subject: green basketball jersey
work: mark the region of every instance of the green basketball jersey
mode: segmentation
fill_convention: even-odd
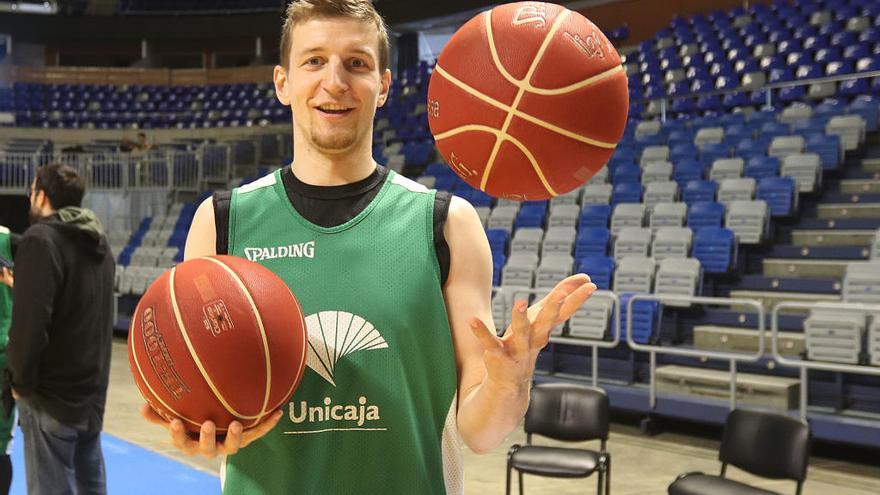
[[[440,273],[433,242],[434,191],[390,171],[379,193],[365,209],[347,223],[327,229],[307,221],[290,204],[279,170],[232,192],[229,220],[229,253],[263,264],[284,279],[302,305],[309,334],[307,369],[278,426],[266,436],[225,461],[222,477],[226,495],[289,494],[329,495],[382,494],[456,495],[463,492],[456,418],[457,374],[449,324],[440,282]]]
[[[12,289],[4,284],[0,283],[0,349],[5,358],[5,351],[8,341],[8,334],[12,319],[12,308],[13,304],[12,293]],[[12,261],[11,234],[8,228],[0,226],[0,256],[8,260]]]

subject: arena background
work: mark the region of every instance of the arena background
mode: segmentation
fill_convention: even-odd
[[[575,271],[586,271],[602,290],[571,320],[540,357],[538,380],[599,384],[610,396],[613,494],[663,493],[680,472],[717,473],[722,427],[731,408],[771,409],[808,421],[814,442],[804,494],[868,494],[880,491],[880,311],[880,3],[869,0],[727,1],[588,0],[564,4],[600,25],[621,53],[629,80],[631,107],[625,136],[605,169],[583,188],[550,201],[521,204],[496,200],[464,184],[439,158],[426,123],[427,84],[436,57],[456,28],[491,2],[375,0],[392,31],[392,101],[375,117],[374,156],[379,162],[428,186],[453,192],[476,205],[487,229],[495,263],[495,319],[502,327],[516,290],[540,294],[545,282]],[[84,0],[0,3],[0,223],[20,233],[28,226],[25,190],[39,165],[60,160],[78,168],[90,182],[85,204],[96,211],[106,227],[117,258],[117,333],[104,440],[111,493],[218,493],[218,462],[182,457],[167,443],[165,432],[147,424],[136,414],[140,399],[128,373],[124,342],[131,312],[150,281],[182,259],[182,246],[197,203],[215,191],[245,184],[291,161],[290,112],[275,100],[270,74],[277,60],[283,2],[275,0]],[[521,427],[499,449],[483,457],[465,453],[466,493],[502,493],[508,447],[526,438]],[[578,493],[594,489],[595,478],[564,480],[526,476],[529,493]],[[731,468],[729,477],[769,490],[794,493],[794,481],[766,479]],[[21,442],[16,442],[14,493],[24,493]],[[125,151],[140,132],[150,144],[149,152]],[[596,441],[564,446],[597,449]]]

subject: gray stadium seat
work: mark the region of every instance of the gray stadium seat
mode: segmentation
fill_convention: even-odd
[[[739,243],[748,244],[756,244],[761,242],[766,236],[769,225],[769,212],[766,203],[761,200],[754,201],[734,201],[730,203],[726,214],[725,227],[734,232]]]
[[[656,145],[644,148],[640,159],[640,163],[643,167],[649,163],[667,161],[669,157],[669,147],[664,145]]]
[[[859,33],[871,26],[871,22],[869,18],[864,16],[860,16],[858,17],[852,17],[847,21],[846,28],[847,31],[859,32]]]
[[[569,324],[569,337],[599,340],[603,340],[610,334],[611,324],[614,305],[613,299],[606,297],[602,297],[601,292],[596,292],[572,315]]]
[[[650,214],[649,225],[654,232],[661,227],[679,227],[684,225],[687,212],[687,205],[682,202],[662,202],[655,205]]]
[[[665,182],[670,180],[673,170],[673,166],[671,162],[665,161],[647,163],[643,168],[641,182],[645,185],[657,182]]]
[[[755,46],[752,53],[754,58],[759,58],[767,56],[771,56],[775,55],[776,51],[776,46],[772,43],[763,43]]]
[[[543,257],[551,254],[560,254],[569,255],[572,253],[575,240],[577,234],[574,226],[555,226],[549,228],[546,232],[541,247],[541,253]]]
[[[425,186],[430,189],[434,188],[434,186],[436,182],[436,177],[432,176],[422,176],[417,179],[417,182]]]
[[[782,158],[788,155],[800,153],[804,150],[805,144],[805,139],[801,136],[778,136],[772,139],[767,155]]]
[[[498,205],[491,212],[486,226],[490,229],[501,229],[511,233],[517,213],[519,210],[519,205],[510,205],[504,206]]]
[[[655,293],[685,296],[693,296],[698,294],[699,286],[702,276],[700,262],[694,258],[669,258],[660,260],[655,279]],[[684,307],[690,306],[690,303],[684,303],[664,301],[664,305]]]
[[[694,144],[701,148],[704,144],[720,143],[724,137],[724,129],[721,127],[706,127],[698,130],[694,139]]]
[[[862,312],[822,310],[811,310],[809,315],[804,322],[804,329],[808,359],[850,364],[858,364],[862,346],[862,341],[866,328],[866,315]]]
[[[835,134],[841,136],[843,147],[845,151],[849,151],[857,149],[865,140],[866,124],[863,117],[856,115],[846,115],[844,116],[837,116],[830,119],[826,126],[826,134]]]
[[[742,178],[745,165],[743,158],[726,158],[715,160],[712,164],[709,177],[712,180],[719,182],[726,179],[737,178]]]
[[[670,258],[685,258],[689,255],[692,242],[692,232],[690,228],[684,227],[661,227],[656,232],[653,240],[651,254],[657,261]]]
[[[752,90],[761,88],[766,85],[767,77],[765,73],[761,71],[752,71],[743,75],[741,85],[744,90]]]
[[[512,253],[502,271],[502,286],[530,287],[533,285],[534,273],[538,265],[538,255],[536,251],[532,253]]]
[[[482,207],[474,207],[480,219],[481,223],[485,228],[487,225],[488,219],[491,212],[491,208],[487,206]]]
[[[612,213],[611,220],[611,231],[612,235],[617,235],[622,228],[627,227],[642,227],[644,223],[646,208],[644,204],[638,203],[621,203],[616,205]]]
[[[616,238],[614,246],[614,259],[619,260],[625,257],[645,257],[649,256],[652,236],[650,228],[636,227],[624,227],[619,232]]]
[[[798,121],[809,119],[812,115],[813,111],[811,107],[802,103],[796,103],[786,108],[779,114],[778,121],[784,123],[791,124]]]
[[[650,293],[652,288],[655,269],[655,261],[651,258],[629,257],[620,260],[614,274],[613,289],[616,293],[629,292]]]
[[[815,26],[820,26],[823,24],[827,23],[833,19],[831,11],[826,10],[822,10],[814,12],[810,15],[809,21],[810,25]]]
[[[566,227],[574,227],[577,225],[580,209],[577,204],[556,204],[551,206],[548,222],[548,227],[552,228],[561,226]]]
[[[780,175],[794,178],[800,192],[811,192],[817,189],[817,185],[821,180],[821,170],[822,172],[821,160],[818,154],[812,153],[799,153],[786,156],[783,161],[780,170]]]
[[[726,179],[720,182],[717,195],[718,202],[723,203],[728,206],[732,201],[747,201],[754,198],[756,187],[756,182],[754,178],[750,177],[735,179]]]
[[[528,228],[521,228],[517,229],[512,238],[510,250],[511,254],[518,253],[538,253],[544,234],[543,229],[530,227]]]
[[[880,261],[880,228],[875,232],[871,246],[870,256],[871,260],[875,260]]]
[[[635,136],[637,139],[641,137],[650,135],[654,135],[660,132],[662,125],[660,121],[652,120],[654,121],[642,121],[637,124],[635,132]]]
[[[845,273],[842,292],[844,301],[852,303],[875,304],[880,304],[880,262],[855,262],[848,265]]]
[[[880,315],[875,314],[872,318],[872,322],[870,326],[869,333],[868,350],[871,365],[876,366],[880,366]]]
[[[677,200],[678,196],[678,183],[673,181],[665,181],[663,182],[654,182],[647,185],[645,189],[644,202],[647,210],[651,211],[656,204],[673,202]]]
[[[603,166],[588,182],[588,184],[604,184],[608,182],[609,172],[607,166]]]
[[[559,205],[575,205],[579,203],[581,194],[581,188],[577,188],[569,192],[558,196],[553,197],[550,201],[551,207]]]
[[[582,204],[609,204],[611,199],[613,188],[612,184],[588,184],[583,188],[582,199]]]
[[[571,275],[574,261],[570,254],[555,253],[543,256],[537,269],[535,280],[535,288],[539,288],[552,289],[561,280]]]

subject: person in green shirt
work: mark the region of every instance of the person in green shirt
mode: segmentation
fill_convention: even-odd
[[[568,319],[597,288],[584,273],[568,277],[530,308],[522,299],[513,305],[511,326],[497,338],[491,312],[492,260],[486,235],[475,209],[462,198],[452,197],[441,233],[449,249],[448,275],[443,277],[434,244],[435,192],[378,165],[371,156],[375,110],[386,103],[391,85],[386,27],[369,0],[298,0],[289,5],[282,35],[281,64],[273,71],[277,98],[293,110],[294,163],[230,193],[221,217],[211,198],[198,208],[187,239],[185,259],[217,254],[218,239],[225,239],[225,252],[259,262],[282,277],[299,299],[306,317],[310,345],[307,371],[289,403],[259,426],[245,431],[237,421],[221,432],[211,421],[203,423],[198,440],[189,437],[180,418],[167,423],[145,404],[140,412],[148,421],[168,428],[174,446],[189,455],[226,456],[221,475],[224,493],[240,495],[301,494],[463,494],[459,438],[477,454],[493,450],[519,424],[527,408],[536,359],[554,327]],[[349,211],[340,222],[327,225],[315,211],[330,196],[324,212]],[[348,201],[370,187],[374,192],[366,201]]]

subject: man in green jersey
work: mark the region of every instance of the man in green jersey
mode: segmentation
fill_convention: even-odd
[[[0,390],[5,390],[7,385],[4,371],[7,363],[6,349],[8,342],[8,334],[12,319],[12,309],[13,305],[12,288],[14,281],[12,273],[8,267],[4,266],[0,270]],[[12,436],[15,420],[15,415],[12,409],[7,415],[4,406],[0,410],[0,494],[8,493],[11,485],[12,473],[12,468],[10,456],[12,444]],[[10,262],[14,259],[13,251],[18,237],[11,233],[9,229],[4,226],[0,225],[0,258]]]
[[[530,386],[538,353],[547,344],[552,328],[569,318],[596,289],[584,273],[562,280],[548,295],[529,309],[525,300],[514,303],[512,323],[501,338],[496,337],[491,311],[492,259],[485,232],[473,206],[458,197],[448,202],[448,212],[438,210],[439,194],[376,164],[371,155],[374,115],[387,99],[392,77],[388,67],[388,36],[383,22],[369,0],[298,0],[289,6],[282,38],[282,59],[274,74],[277,98],[293,110],[294,163],[272,174],[203,203],[197,211],[186,244],[186,259],[220,253],[244,257],[270,268],[287,282],[303,306],[309,337],[308,369],[290,402],[258,427],[245,431],[234,421],[220,440],[213,422],[203,423],[198,441],[188,437],[180,419],[167,424],[145,404],[140,411],[147,420],[167,427],[174,445],[185,453],[210,457],[226,455],[221,475],[225,494],[463,494],[459,438],[478,454],[493,450],[518,424],[528,407]]]

